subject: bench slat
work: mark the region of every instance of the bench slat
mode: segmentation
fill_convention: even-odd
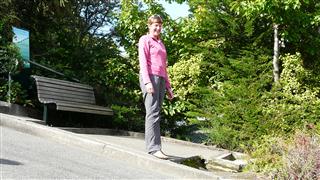
[[[55,100],[53,99],[61,100],[65,99],[72,102],[74,101],[77,102],[83,102],[87,104],[95,104],[95,97],[91,94],[85,94],[81,95],[77,94],[66,94],[62,92],[53,92],[40,90],[39,89],[40,93],[38,93],[38,98],[43,99],[48,99]]]
[[[39,76],[31,76],[38,82],[48,82],[48,83],[60,85],[68,87],[82,88],[93,89],[91,86],[84,84],[77,83],[68,81],[61,80],[50,78]]]
[[[87,87],[84,88],[71,86],[63,86],[59,84],[57,85],[58,84],[53,84],[45,82],[37,82],[38,86],[46,88],[55,89],[59,90],[60,89],[64,89],[62,90],[73,92],[73,91],[83,93],[88,93],[93,91],[93,87],[92,89],[85,88]]]
[[[45,87],[40,87],[36,90],[38,90],[38,96],[42,98],[49,98],[53,99],[57,97],[71,97],[77,99],[86,99],[88,102],[88,104],[95,104],[95,97],[93,93],[75,92],[66,91],[62,89],[56,90],[58,89],[52,89]]]
[[[49,102],[53,103],[57,103],[62,101],[63,102],[77,103],[80,104],[94,105],[94,103],[90,103],[86,100],[81,99],[77,99],[66,97],[58,97],[52,98],[49,96],[45,97],[41,97],[42,96],[38,97],[38,98],[41,103],[45,103]]]
[[[61,103],[57,103],[57,110],[70,111],[86,113],[98,114],[105,115],[113,115],[113,113],[112,109],[104,107],[98,106],[86,106],[82,104],[75,104]]]

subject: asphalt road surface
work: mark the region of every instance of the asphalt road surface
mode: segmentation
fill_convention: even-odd
[[[107,155],[91,152],[76,147],[63,144],[28,134],[20,132],[1,126],[0,127],[0,179],[171,179],[173,178],[165,174],[161,174],[144,169],[140,167],[136,167],[132,164],[108,158]]]

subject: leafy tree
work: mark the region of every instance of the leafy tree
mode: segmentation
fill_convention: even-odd
[[[30,2],[32,1],[23,2],[19,1],[16,5],[21,26],[28,28],[31,32],[31,46],[32,58],[39,62],[41,62],[57,69],[73,77],[77,74],[77,77],[81,79],[85,79],[87,70],[92,64],[93,61],[100,61],[96,58],[108,55],[109,56],[114,57],[117,53],[115,46],[111,38],[108,34],[101,34],[101,28],[111,22],[111,18],[109,18],[115,5],[110,3],[99,1],[71,1],[65,2],[62,7],[60,4],[52,3],[44,4],[40,2]]]
[[[15,1],[14,6],[15,12],[18,19],[16,25],[29,29],[31,34],[30,40],[31,46],[31,59],[39,63],[47,66],[65,74],[70,78],[76,78],[85,83],[88,83],[94,86],[103,86],[108,85],[108,82],[104,82],[99,79],[104,71],[106,67],[106,60],[119,57],[119,52],[112,38],[112,31],[102,29],[107,26],[111,26],[114,22],[113,11],[117,6],[117,1],[92,1],[88,0],[84,1],[62,1]],[[40,73],[47,76],[56,77],[55,75],[37,68],[34,73]]]
[[[268,15],[249,13],[250,18],[246,19],[235,10],[235,1],[188,1],[191,7],[192,16],[182,20],[169,32],[172,37],[172,41],[178,48],[176,52],[178,60],[170,70],[175,90],[178,96],[177,106],[170,106],[183,110],[189,122],[202,125],[209,136],[208,143],[212,143],[226,148],[243,150],[243,147],[250,148],[253,143],[260,140],[258,137],[263,135],[292,133],[296,127],[301,127],[306,122],[314,123],[315,116],[299,108],[305,107],[304,102],[294,100],[292,105],[290,96],[277,86],[273,86],[271,72],[272,36],[273,27]],[[284,41],[283,52],[291,52],[301,51],[306,52],[306,48],[301,47],[291,39],[296,36],[292,33],[301,31],[288,20],[290,12],[281,14],[280,21],[284,16],[288,16],[279,27],[280,35],[279,39]],[[304,83],[302,90],[307,87],[317,88],[316,79],[320,76],[316,74],[318,67],[314,66],[307,78],[300,79],[299,83]],[[307,102],[317,102],[317,91],[312,88],[313,95],[307,94],[301,95],[310,98]],[[305,11],[295,8],[297,14],[300,19]],[[309,27],[311,21],[301,22],[301,20],[293,20]],[[304,62],[309,62],[305,55],[298,59]],[[288,83],[289,79],[283,77],[282,84]],[[311,33],[316,29],[310,28],[305,34]],[[294,8],[292,3],[288,4],[292,12]],[[294,113],[290,113],[286,110],[289,106]],[[296,73],[287,77],[296,78]],[[313,10],[312,19],[317,18]],[[316,5],[311,3],[308,7],[312,10],[311,6]],[[204,123],[198,120],[205,118]],[[285,61],[282,57],[278,62]],[[289,25],[282,25],[285,21]],[[288,71],[287,67],[283,72]],[[314,108],[313,112],[318,111]],[[298,67],[294,65],[289,67]],[[291,87],[300,87],[296,85]]]
[[[10,1],[2,1],[0,4],[0,63],[0,99],[12,103],[18,103],[25,104],[24,100],[25,96],[25,91],[21,89],[21,85],[17,82],[15,82],[11,79],[13,75],[17,73],[19,69],[22,60],[18,52],[17,48],[12,42],[12,28],[9,24],[16,18],[13,11],[9,8],[12,2]]]
[[[320,5],[318,1],[304,1],[288,0],[279,2],[279,1],[268,0],[250,1],[245,0],[241,1],[235,1],[233,4],[233,9],[242,14],[249,19],[253,21],[264,21],[264,27],[274,28],[274,57],[273,61],[274,69],[274,80],[278,81],[280,77],[280,65],[278,52],[279,50],[279,42],[280,40],[284,47],[283,49],[284,53],[289,53],[301,52],[305,58],[304,61],[307,64],[314,64],[319,56],[317,49],[319,48],[319,41],[320,35],[318,26],[319,26],[319,7]],[[280,31],[278,35],[278,30]]]

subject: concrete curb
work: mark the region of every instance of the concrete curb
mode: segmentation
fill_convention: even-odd
[[[115,144],[112,144],[91,139],[82,135],[62,130],[57,128],[41,125],[30,121],[32,118],[18,117],[0,113],[0,126],[2,126],[14,129],[20,131],[56,141],[64,144],[73,145],[86,149],[86,150],[104,154],[111,158],[125,161],[144,168],[155,170],[168,174],[177,178],[198,179],[229,179],[218,175],[213,174],[213,173],[196,169],[169,161],[160,160],[152,157],[147,156],[138,152],[130,151],[125,150]],[[39,120],[33,119],[35,121]]]
[[[128,136],[136,138],[144,139],[144,133],[136,132],[121,130],[108,129],[94,128],[68,128],[70,127],[64,128],[65,127],[61,128],[58,129],[60,129],[80,134],[95,134],[106,135],[110,135],[115,136],[113,135],[122,136]],[[162,136],[161,139],[164,142],[169,142],[177,144],[180,144],[193,147],[198,147],[215,150],[220,151],[226,151],[223,149],[221,149],[214,146],[209,146],[207,145],[190,142]],[[231,151],[227,153],[232,153]]]

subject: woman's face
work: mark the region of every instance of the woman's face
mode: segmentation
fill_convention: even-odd
[[[157,38],[161,37],[160,36],[160,35],[162,28],[162,23],[159,23],[155,22],[148,26],[149,28],[149,34],[154,37]]]

